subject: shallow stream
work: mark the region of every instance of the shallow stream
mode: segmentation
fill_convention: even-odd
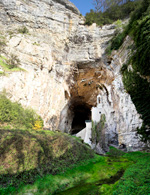
[[[103,194],[99,192],[100,187],[104,184],[113,184],[121,178],[124,172],[123,168],[122,170],[118,171],[115,175],[110,177],[111,178],[105,179],[103,179],[93,183],[84,183],[84,180],[83,183],[79,182],[81,183],[79,184],[74,187],[67,190],[63,191],[59,193],[56,194],[59,195],[96,195]]]

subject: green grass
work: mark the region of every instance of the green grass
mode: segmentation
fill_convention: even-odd
[[[110,145],[109,152],[107,152],[107,155],[110,157],[120,157],[124,155],[126,153],[122,151],[115,148],[111,146]]]
[[[82,190],[82,194],[86,194],[90,191],[95,194],[95,190],[103,191],[105,190],[100,188],[102,188],[101,184],[102,184],[109,181],[111,177],[115,175],[121,170],[125,170],[132,162],[120,158],[118,161],[111,159],[112,164],[110,167],[110,162],[109,157],[104,157],[96,155],[95,154],[95,158],[82,162],[79,164],[77,164],[71,169],[66,170],[65,173],[63,173],[55,175],[48,175],[38,179],[37,180],[33,185],[29,185],[25,186],[23,185],[17,190],[14,188],[9,188],[8,190],[14,190],[14,194],[21,194],[30,193],[38,195],[41,194],[48,194],[46,195],[54,194],[58,193],[64,190],[66,190],[64,192],[60,193],[65,195],[70,194],[79,194]]]
[[[118,183],[117,187],[116,185],[116,190],[114,190],[113,195],[136,195],[134,194],[141,195],[149,195],[150,193],[150,154],[148,153],[144,153],[137,152],[133,153],[129,153],[124,156],[134,161],[136,161],[136,163],[129,167],[126,171],[124,175]]]
[[[127,153],[121,152],[111,146],[108,156],[99,156],[97,155],[93,156],[93,152],[87,146],[82,144],[80,139],[75,138],[59,132],[45,131],[32,131],[10,130],[1,130],[1,146],[0,151],[3,151],[2,159],[0,166],[1,180],[1,184],[3,183],[3,189],[1,185],[0,194],[2,195],[9,194],[30,194],[38,195],[42,194],[49,195],[55,194],[70,195],[93,195],[101,194],[106,195],[124,195],[131,194],[148,195],[150,192],[150,154],[148,153],[137,152]],[[19,161],[24,157],[24,161]],[[14,175],[11,173],[18,171]],[[16,156],[19,160],[15,160]],[[11,184],[7,182],[11,180]],[[123,176],[124,170],[125,174]]]

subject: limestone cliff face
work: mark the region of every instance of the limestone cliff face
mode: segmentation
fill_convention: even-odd
[[[133,150],[135,150],[143,146],[143,143],[139,141],[140,136],[139,138],[136,133],[136,129],[142,125],[142,120],[140,119],[140,115],[138,114],[129,94],[128,94],[124,88],[124,86],[122,80],[122,76],[120,70],[123,64],[126,63],[130,54],[131,50],[129,46],[132,44],[132,40],[130,37],[126,37],[126,38],[121,48],[117,51],[112,52],[111,61],[108,68],[112,70],[114,78],[114,79],[110,85],[109,85],[105,83],[105,88],[100,93],[102,110],[101,112],[105,114],[107,123],[105,128],[107,129],[105,131],[108,137],[107,138],[108,142],[110,142],[115,143],[117,139],[119,143],[120,144],[124,143],[127,147],[129,146]]]
[[[1,55],[9,58],[10,54],[15,54],[20,59],[21,67],[26,71],[14,72],[7,72],[7,76],[0,76],[0,91],[6,90],[9,97],[14,101],[18,101],[25,107],[29,106],[36,110],[40,114],[44,120],[44,124],[46,128],[55,129],[59,128],[63,131],[70,132],[72,128],[73,119],[78,112],[76,108],[81,107],[90,110],[92,106],[96,106],[96,96],[101,93],[101,100],[103,109],[102,111],[106,116],[107,124],[106,131],[109,135],[109,142],[115,142],[118,138],[115,137],[118,135],[120,143],[128,143],[138,138],[132,132],[137,126],[141,125],[141,121],[131,100],[129,95],[124,90],[121,76],[119,72],[121,66],[123,62],[123,55],[127,55],[125,49],[114,55],[108,65],[104,53],[108,42],[115,32],[115,25],[110,25],[99,28],[94,24],[89,27],[84,25],[84,18],[80,16],[78,9],[68,0],[30,0],[0,0],[0,34],[4,36],[6,41],[6,45],[3,49]],[[19,31],[25,27],[28,29],[29,33],[21,34]],[[135,141],[138,147],[138,142]]]

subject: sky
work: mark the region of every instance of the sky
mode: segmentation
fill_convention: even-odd
[[[86,13],[91,11],[90,10],[90,9],[94,9],[94,7],[92,3],[92,0],[70,0],[79,10],[81,13],[81,14],[85,16]]]

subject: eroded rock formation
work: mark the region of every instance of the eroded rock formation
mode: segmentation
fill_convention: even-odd
[[[115,25],[110,25],[99,28],[94,24],[89,27],[84,25],[84,19],[80,14],[77,8],[67,0],[44,0],[40,1],[36,0],[29,1],[23,0],[0,0],[0,34],[6,39],[6,44],[1,55],[9,58],[10,54],[15,54],[19,58],[21,66],[25,71],[15,72],[11,72],[7,71],[7,76],[0,76],[0,91],[6,90],[9,97],[14,101],[18,101],[25,107],[29,106],[36,110],[43,118],[45,127],[54,130],[58,128],[65,132],[71,132],[74,127],[82,127],[84,118],[90,119],[90,109],[96,105],[96,96],[101,93],[102,112],[106,115],[106,132],[109,136],[108,141],[113,143],[117,142],[127,144],[131,142],[134,143],[135,148],[139,148],[139,143],[135,133],[136,127],[140,126],[141,122],[129,95],[125,92],[122,81],[122,78],[119,71],[122,64],[127,57],[128,51],[124,48],[112,56],[108,64],[105,55],[105,50],[108,42],[115,32]],[[23,28],[27,29],[28,33],[21,33]],[[78,124],[80,118],[83,120]]]

